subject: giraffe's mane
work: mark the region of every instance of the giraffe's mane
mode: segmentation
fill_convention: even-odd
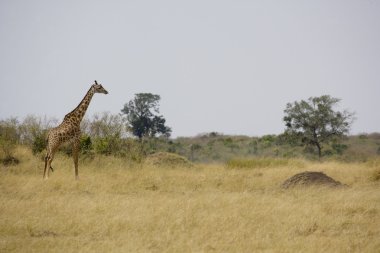
[[[91,90],[92,89],[92,85],[88,91],[87,91],[85,96],[82,99],[78,105],[70,112],[64,116],[64,120],[69,119],[71,116],[75,115],[76,110],[79,108],[84,101]]]

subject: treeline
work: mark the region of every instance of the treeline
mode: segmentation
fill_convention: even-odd
[[[237,157],[242,158],[247,157],[271,157],[316,159],[319,151],[312,145],[305,146],[285,133],[278,135],[267,135],[259,137],[237,136],[230,136],[215,132],[202,134],[194,137],[181,137],[173,139],[167,136],[138,138],[129,131],[122,116],[109,113],[101,113],[85,119],[82,122],[81,152],[84,157],[91,158],[98,154],[118,156],[130,160],[138,162],[142,160],[149,154],[161,151],[175,153],[186,157],[195,162],[205,162],[226,161]],[[0,121],[0,138],[1,158],[4,163],[17,162],[14,152],[17,145],[21,145],[29,147],[35,155],[43,156],[46,146],[46,140],[48,129],[56,126],[61,122],[54,118],[42,117],[30,115],[21,120],[13,118]],[[342,140],[325,144],[323,148],[323,158],[328,159],[337,159],[349,161],[364,161],[371,157],[380,156],[380,134],[374,133],[346,137]],[[60,152],[70,155],[71,151],[70,145],[61,146]]]

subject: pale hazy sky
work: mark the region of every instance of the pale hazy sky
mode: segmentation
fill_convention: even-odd
[[[284,130],[283,111],[288,102],[326,94],[342,99],[340,108],[355,111],[357,119],[353,125],[351,133],[380,131],[380,0],[351,0],[247,1],[239,0],[143,1],[139,0],[109,1],[0,0],[0,119],[16,116],[21,119],[29,114],[57,117],[60,121],[64,115],[76,107],[96,78],[109,91],[109,95],[95,94],[87,115],[105,111],[118,114],[125,103],[134,97],[134,93],[147,92],[161,95],[161,112],[173,130],[173,136],[190,136],[205,132],[216,131],[228,134],[241,134],[254,136],[280,133]]]

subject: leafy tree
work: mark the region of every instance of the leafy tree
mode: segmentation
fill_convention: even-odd
[[[317,147],[319,159],[321,158],[323,145],[325,143],[329,143],[330,141],[339,139],[349,132],[350,126],[354,118],[354,114],[346,110],[342,111],[337,111],[333,108],[339,103],[340,99],[334,98],[328,95],[324,95],[319,97],[310,97],[307,101],[301,100],[300,102],[288,103],[284,111],[285,115],[283,119],[287,127],[286,134],[300,140],[303,145],[312,146]]]
[[[141,141],[143,137],[154,137],[159,134],[170,136],[171,132],[171,128],[165,125],[166,121],[162,115],[158,115],[159,113],[159,104],[160,96],[149,93],[139,93],[135,94],[135,98],[127,103],[121,111],[126,114],[127,128],[136,136],[137,136]]]

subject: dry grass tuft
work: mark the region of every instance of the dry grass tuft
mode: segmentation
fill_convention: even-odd
[[[373,172],[370,176],[370,180],[373,181],[380,181],[380,169],[374,171]]]
[[[245,168],[249,169],[262,168],[267,168],[288,167],[294,167],[301,168],[305,167],[305,162],[301,160],[296,159],[292,159],[270,158],[264,158],[248,159],[244,158],[238,159],[235,158],[228,161],[226,164],[228,168],[238,169]]]
[[[10,166],[19,164],[20,161],[16,158],[12,156],[9,156],[5,157],[6,158],[0,160],[1,163],[5,166]]]

